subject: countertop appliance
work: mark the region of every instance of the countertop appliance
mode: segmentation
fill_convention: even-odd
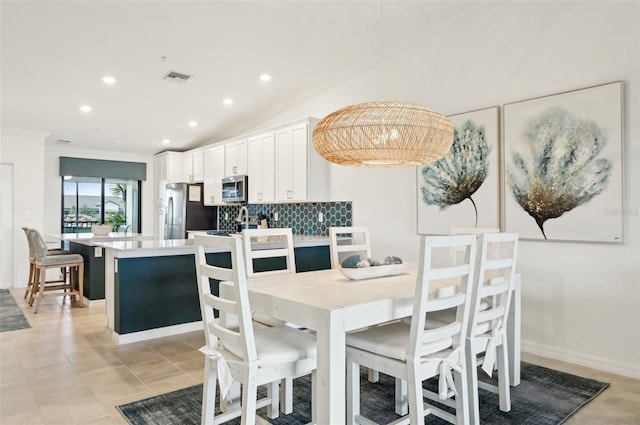
[[[248,202],[248,175],[238,175],[236,176],[230,176],[222,179],[222,202]]]
[[[164,239],[187,239],[187,231],[194,230],[208,230],[217,228],[217,207],[211,206],[204,206],[203,201],[203,184],[174,183],[166,185],[166,196],[167,202],[165,218],[164,235]]]

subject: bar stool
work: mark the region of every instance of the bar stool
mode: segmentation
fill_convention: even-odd
[[[34,229],[30,229],[29,234],[31,235],[35,251],[35,276],[30,305],[33,305],[34,295],[37,299],[36,306],[33,313],[37,313],[43,297],[47,295],[64,295],[75,296],[78,302],[80,307],[83,307],[83,292],[84,260],[81,254],[63,254],[51,255],[44,240],[38,231]],[[68,268],[68,271],[60,281],[46,281],[46,270],[50,268]],[[45,292],[57,291],[50,294],[45,294]]]
[[[35,282],[35,246],[32,238],[30,233],[33,229],[26,227],[22,227],[22,229],[25,233],[28,242],[29,252],[29,275],[24,297],[26,300],[29,295],[29,300],[31,305],[32,294],[29,293],[33,289]],[[67,253],[64,249],[48,249],[47,255],[58,255]],[[66,281],[66,268],[62,268],[61,271],[63,277]]]

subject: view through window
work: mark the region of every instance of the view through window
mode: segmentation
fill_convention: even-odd
[[[107,224],[112,225],[115,232],[139,232],[140,185],[138,181],[128,180],[81,177],[64,177],[63,182],[63,212],[62,233],[76,233],[91,232],[92,224]]]

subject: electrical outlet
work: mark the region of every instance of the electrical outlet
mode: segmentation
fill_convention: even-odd
[[[324,213],[320,212],[318,214],[318,222],[322,222],[323,220],[323,214]]]
[[[278,213],[276,212],[274,212],[273,216],[273,220],[276,221],[278,221]]]

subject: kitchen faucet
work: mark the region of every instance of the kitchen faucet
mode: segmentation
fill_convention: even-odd
[[[236,219],[236,223],[240,225],[240,232],[242,229],[241,225],[242,223],[242,219],[243,213],[244,211],[245,221],[245,228],[248,229],[249,227],[249,217],[248,208],[245,206],[241,206],[239,212],[239,213]]]

